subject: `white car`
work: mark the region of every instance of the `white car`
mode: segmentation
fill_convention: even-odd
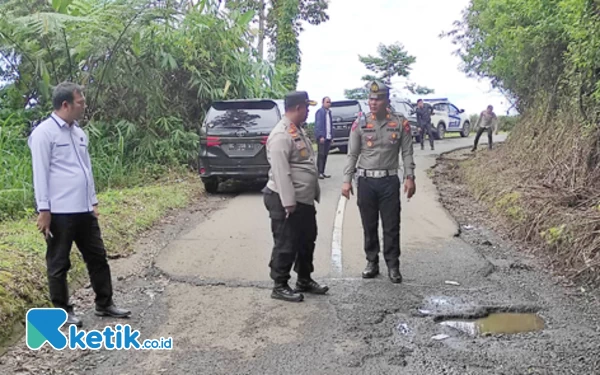
[[[431,118],[433,128],[436,134],[436,139],[443,139],[446,132],[459,132],[462,137],[466,137],[469,135],[471,127],[469,116],[465,113],[464,109],[459,109],[446,98],[440,99],[423,99],[424,103],[432,107],[434,112]]]

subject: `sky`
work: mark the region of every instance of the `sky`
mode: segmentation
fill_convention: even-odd
[[[493,105],[496,113],[505,115],[509,105],[506,99],[486,81],[468,77],[460,69],[460,58],[452,53],[456,48],[449,38],[439,38],[440,33],[452,30],[452,23],[461,18],[461,11],[467,7],[469,0],[431,0],[425,1],[403,0],[329,0],[329,12],[330,20],[320,25],[305,24],[304,29],[299,38],[302,60],[297,89],[307,91],[310,97],[320,102],[324,96],[330,96],[334,100],[344,99],[344,89],[355,88],[365,84],[360,77],[370,73],[358,59],[358,55],[377,55],[377,45],[401,42],[409,54],[416,57],[409,79],[417,84],[434,89],[435,93],[422,98],[447,98],[460,109],[464,109],[467,114],[479,113],[489,104]],[[410,99],[414,102],[419,98],[402,89],[396,96]],[[309,116],[309,123],[314,119],[315,108]],[[401,79],[393,79],[391,84],[402,83]],[[394,87],[399,89],[403,86],[399,84]]]

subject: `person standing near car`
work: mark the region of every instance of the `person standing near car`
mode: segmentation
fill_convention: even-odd
[[[331,100],[328,96],[322,99],[322,107],[315,113],[315,138],[318,143],[318,157],[317,162],[320,179],[329,178],[330,176],[325,174],[325,168],[332,138],[332,115],[330,110],[331,104]]]
[[[76,244],[86,264],[92,287],[95,293],[95,314],[100,316],[125,317],[130,316],[130,311],[118,308],[114,305],[111,274],[98,222],[98,204],[88,146],[87,136],[76,121],[83,116],[85,109],[85,100],[82,87],[71,82],[64,82],[55,87],[52,99],[54,112],[33,130],[28,141],[32,156],[33,184],[38,215],[37,227],[44,236],[47,244],[46,258],[50,297],[54,307],[64,309],[67,313],[67,324],[82,325],[81,319],[77,318],[69,301],[67,274],[70,268],[70,253],[73,241]]]
[[[431,150],[434,150],[434,144],[433,131],[431,122],[431,118],[432,110],[428,107],[424,106],[424,103],[422,99],[418,99],[417,104],[416,114],[417,118],[417,126],[419,127],[420,137],[421,150],[424,150],[424,142],[425,136],[427,133],[429,140]]]
[[[384,245],[384,258],[387,265],[389,278],[394,283],[402,283],[402,277],[400,270],[400,216],[401,212],[399,166],[399,155],[401,150],[404,167],[404,191],[410,199],[416,191],[414,179],[415,165],[413,155],[412,137],[409,122],[402,116],[397,116],[388,112],[389,98],[389,88],[380,82],[375,81],[370,84],[369,105],[371,112],[366,116],[367,121],[359,127],[356,121],[351,129],[347,164],[344,170],[344,181],[342,187],[342,195],[348,199],[352,191],[352,180],[355,174],[358,176],[357,185],[357,200],[364,232],[364,248],[368,263],[362,274],[362,278],[372,278],[379,274],[379,248],[378,223],[380,214],[383,223]]]
[[[271,298],[292,302],[301,302],[304,298],[302,292],[318,294],[325,294],[329,288],[319,284],[310,277],[314,270],[313,259],[317,230],[315,203],[320,201],[320,191],[314,153],[312,144],[301,126],[307,119],[309,106],[316,105],[304,91],[295,91],[288,94],[285,98],[285,115],[270,133],[267,143],[267,157],[271,166],[267,186],[263,189],[265,206],[269,213],[274,244],[270,262],[270,276],[274,282]],[[295,291],[289,287],[290,272],[293,265],[298,277]]]
[[[474,145],[471,151],[473,152],[477,150],[478,143],[481,136],[483,132],[487,131],[488,141],[488,149],[492,150],[494,128],[497,128],[498,124],[498,120],[496,115],[493,111],[493,106],[489,104],[486,110],[482,111],[477,122],[476,127],[478,129],[476,135],[474,142]]]

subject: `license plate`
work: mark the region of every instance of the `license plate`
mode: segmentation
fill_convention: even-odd
[[[251,143],[250,144],[244,143],[231,143],[233,144],[229,144],[229,150],[232,151],[250,151],[254,150],[256,145]]]

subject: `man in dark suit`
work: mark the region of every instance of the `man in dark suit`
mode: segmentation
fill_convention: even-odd
[[[330,176],[325,174],[325,168],[333,133],[332,126],[332,117],[330,109],[331,105],[331,100],[328,96],[322,99],[322,107],[315,113],[315,136],[318,146],[318,157],[317,162],[319,175],[319,179],[329,178]]]

